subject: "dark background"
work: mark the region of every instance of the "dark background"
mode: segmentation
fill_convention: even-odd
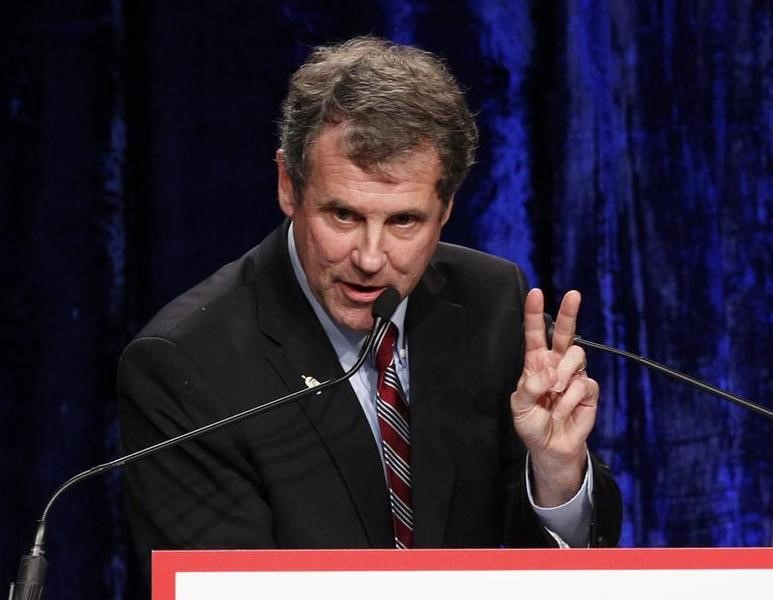
[[[575,286],[584,293],[581,334],[649,356],[771,407],[771,379],[771,216],[773,189],[773,25],[769,1],[409,1],[402,0],[319,2],[53,0],[1,3],[0,12],[0,471],[0,586],[11,580],[47,497],[64,478],[119,454],[113,385],[115,365],[122,347],[152,314],[176,295],[256,243],[281,220],[275,197],[276,120],[288,77],[314,45],[372,32],[443,54],[466,90],[482,131],[479,162],[460,193],[445,238],[513,259],[523,265],[533,283],[544,288],[554,311],[563,292]],[[773,544],[773,423],[619,360],[589,353],[590,370],[603,387],[593,445],[612,466],[625,496],[624,546],[768,546]],[[48,545],[50,598],[132,598],[141,596],[122,508],[120,473],[85,484],[62,498],[51,513]]]

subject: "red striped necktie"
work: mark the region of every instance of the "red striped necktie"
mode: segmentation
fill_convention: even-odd
[[[408,405],[396,372],[394,358],[394,349],[397,337],[397,327],[391,322],[378,346],[375,355],[375,365],[378,373],[377,388],[377,415],[382,438],[382,446],[393,518],[395,548],[411,548],[413,544],[413,513],[411,495],[411,472],[409,422]]]

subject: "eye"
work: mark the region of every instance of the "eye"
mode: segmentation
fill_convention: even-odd
[[[354,213],[350,210],[343,207],[335,207],[332,211],[334,218],[340,222],[348,223],[354,220]]]
[[[409,213],[403,213],[394,216],[391,220],[393,224],[399,227],[409,227],[417,223],[419,219],[415,214]]]

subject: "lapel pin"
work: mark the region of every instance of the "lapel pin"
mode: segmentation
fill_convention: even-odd
[[[303,381],[307,388],[313,388],[319,386],[320,382],[315,378],[311,376],[300,375]],[[318,392],[317,395],[321,394],[321,392]]]

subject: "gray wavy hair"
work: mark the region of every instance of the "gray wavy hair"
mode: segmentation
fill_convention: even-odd
[[[327,127],[343,124],[346,157],[363,169],[378,169],[380,165],[405,159],[415,152],[427,148],[436,149],[441,165],[441,175],[436,185],[438,196],[446,204],[450,201],[474,162],[478,130],[458,84],[441,59],[429,52],[374,37],[358,37],[338,45],[317,47],[291,78],[288,93],[282,105],[280,139],[286,168],[293,185],[296,201],[300,201],[311,168],[309,156],[312,144]]]

